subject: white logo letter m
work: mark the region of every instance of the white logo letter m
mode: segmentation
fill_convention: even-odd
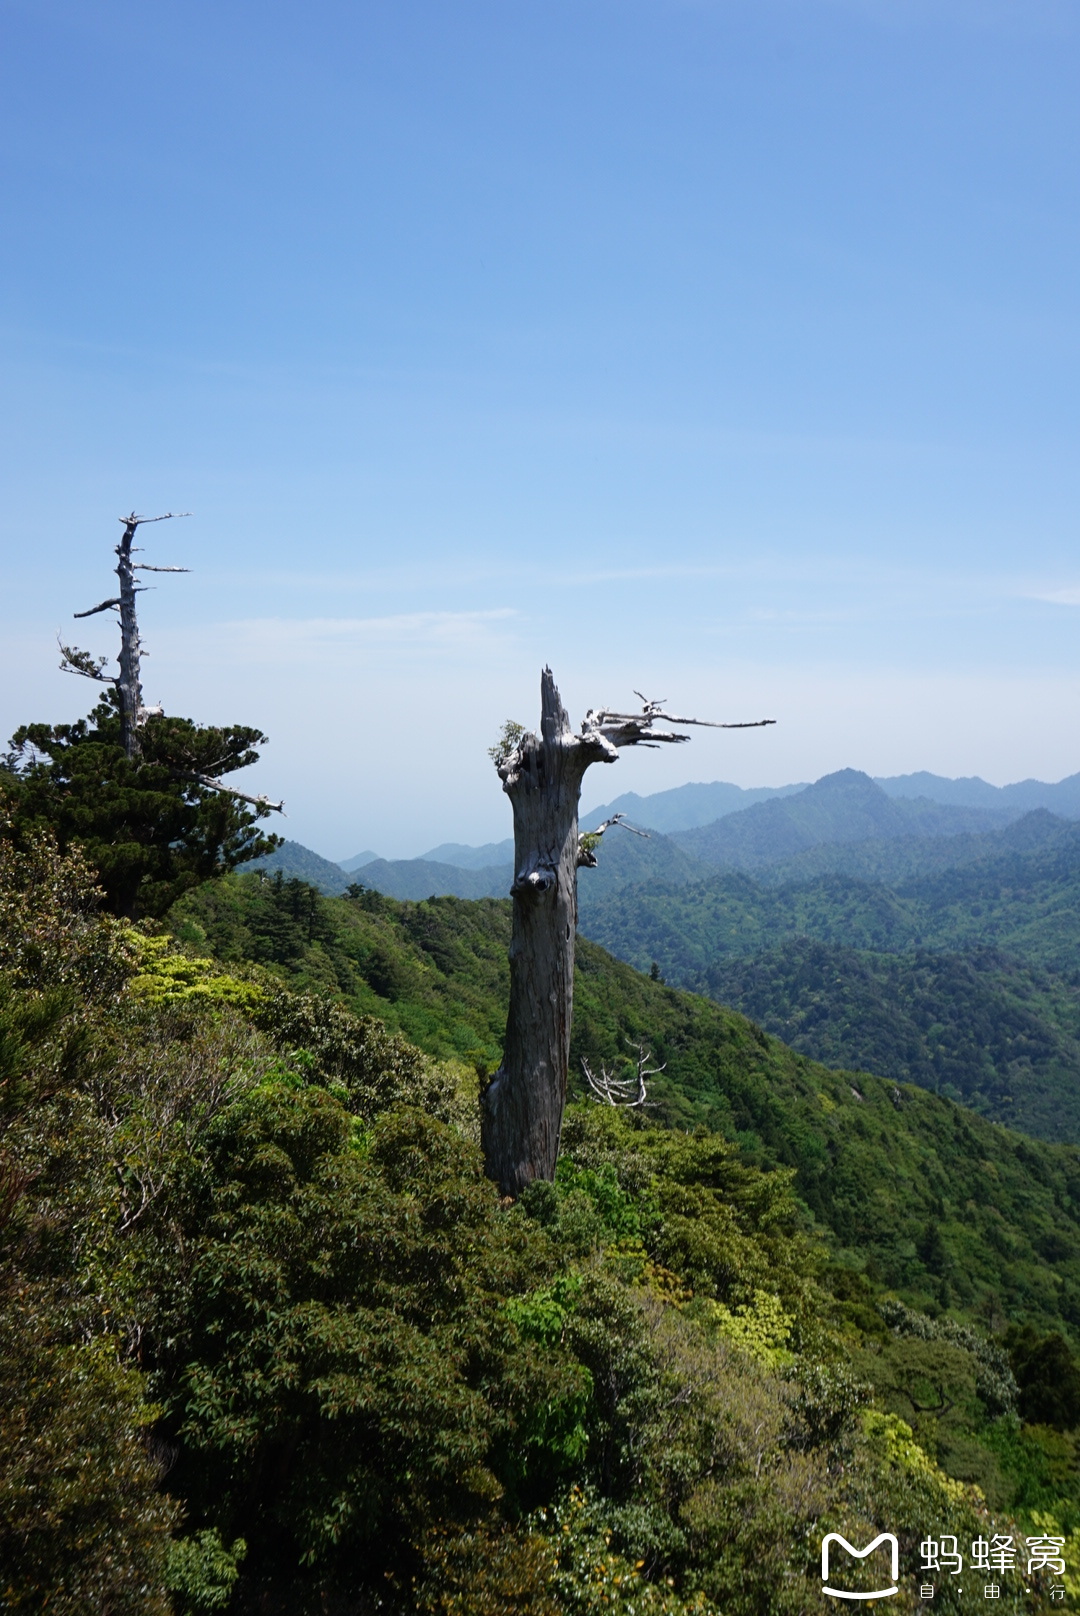
[[[889,1533],[882,1533],[865,1548],[861,1550],[856,1549],[838,1533],[829,1533],[822,1539],[821,1563],[822,1569],[823,1593],[837,1598],[855,1600],[872,1600],[898,1594],[899,1550],[896,1535]],[[829,1546],[834,1543],[840,1546],[856,1559],[865,1559],[883,1544],[891,1544],[891,1575],[894,1586],[870,1592],[851,1592],[828,1586],[829,1571]]]

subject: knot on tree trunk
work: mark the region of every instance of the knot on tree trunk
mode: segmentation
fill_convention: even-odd
[[[550,866],[541,866],[516,875],[510,893],[514,897],[525,897],[537,900],[543,897],[556,885],[558,877],[558,869]]]

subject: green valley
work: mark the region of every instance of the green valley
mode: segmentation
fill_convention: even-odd
[[[579,943],[572,1061],[625,1066],[642,1040],[665,1069],[650,1093],[656,1119],[676,1128],[708,1127],[737,1143],[745,1160],[766,1169],[791,1168],[800,1197],[833,1257],[926,1307],[955,1301],[972,1314],[991,1315],[994,1308],[1048,1326],[1080,1327],[1080,1186],[1080,1150],[1029,1141],[921,1088],[859,1073],[835,1072],[799,1055],[736,1012],[649,979],[584,939]],[[330,991],[359,1013],[374,1014],[432,1054],[485,1073],[497,1062],[505,1012],[510,903],[440,898],[409,905],[358,888],[354,898],[324,899],[301,883],[237,875],[182,899],[170,919],[184,944],[228,963],[255,959],[298,991]],[[925,1253],[927,1229],[933,1229],[933,1261]]]

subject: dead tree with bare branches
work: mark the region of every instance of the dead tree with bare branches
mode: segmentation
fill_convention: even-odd
[[[146,652],[141,643],[135,597],[147,589],[135,579],[135,572],[186,574],[191,569],[175,566],[158,566],[132,560],[134,536],[140,526],[191,515],[187,512],[167,513],[151,518],[132,514],[120,518],[125,530],[116,550],[120,595],[104,600],[88,610],[72,614],[80,620],[114,608],[117,612],[121,638],[117,675],[105,674],[108,656],[94,657],[80,649],[60,643],[61,669],[113,686],[119,715],[121,744],[129,761],[138,759],[142,751],[141,730],[149,718],[164,716],[161,706],[144,706],[141,678],[141,661]],[[251,795],[235,789],[209,773],[177,770],[178,776],[211,790],[220,791],[263,810],[283,812],[283,804],[261,795]]]
[[[132,514],[121,518],[125,532],[116,548],[119,594],[73,616],[82,619],[112,609],[118,613],[121,643],[116,676],[105,674],[108,657],[95,658],[75,647],[60,645],[62,670],[113,685],[116,694],[121,728],[121,743],[128,758],[133,760],[140,752],[139,730],[147,715],[143,703],[141,681],[142,650],[136,608],[136,596],[147,588],[136,581],[135,573],[142,571],[185,573],[189,569],[178,567],[161,567],[133,561],[133,541],[140,525],[191,515],[187,512],[169,513],[150,518]]]
[[[17,731],[0,780],[7,810],[14,818],[50,824],[62,846],[77,840],[94,863],[110,909],[125,915],[162,913],[185,888],[273,849],[278,840],[257,833],[254,822],[284,805],[232,787],[221,777],[255,762],[266,735],[249,726],[204,726],[144,704],[140,667],[146,654],[140,634],[136,598],[146,588],[139,575],[188,571],[137,560],[136,533],[144,524],[172,519],[174,513],[148,518],[133,513],[120,519],[124,531],[116,549],[119,592],[74,616],[80,619],[115,611],[121,636],[116,673],[109,670],[110,659],[60,642],[61,668],[107,688],[88,718],[73,724],[27,724]]]
[[[615,762],[622,747],[682,743],[690,737],[670,727],[750,728],[772,723],[720,724],[666,714],[661,703],[642,698],[642,711],[630,714],[606,709],[590,710],[575,735],[549,668],[541,676],[541,720],[539,736],[510,723],[492,755],[514,813],[513,932],[510,953],[510,999],[502,1065],[482,1095],[482,1139],[487,1171],[506,1195],[516,1197],[534,1178],[553,1179],[557,1160],[568,1075],[577,912],[577,868],[595,864],[596,831],[578,836],[578,808],[583,778],[590,764]]]

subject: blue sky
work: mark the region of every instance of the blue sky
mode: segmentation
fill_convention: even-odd
[[[2,552],[0,728],[86,711],[89,687],[56,671],[55,632],[104,594],[121,511],[193,510],[193,519],[152,529],[150,559],[193,568],[144,598],[147,696],[203,721],[259,723],[272,737],[256,780],[287,799],[286,833],[338,858],[369,845],[392,857],[507,834],[509,816],[484,751],[506,716],[533,719],[540,664],[551,662],[572,712],[643,689],[708,718],[776,717],[777,727],[624,758],[587,780],[587,802],[704,778],[775,784],[839,768],[1053,778],[1078,770],[1080,556],[1077,7],[1038,0],[528,0],[80,3],[0,1]],[[109,621],[79,625],[89,649],[112,649]]]

